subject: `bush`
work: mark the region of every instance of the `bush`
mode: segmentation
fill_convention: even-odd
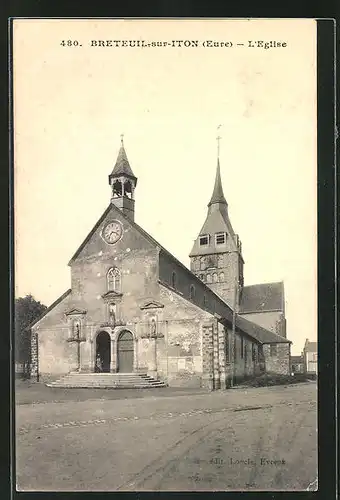
[[[46,306],[35,300],[31,294],[26,296],[15,299],[15,334],[14,339],[15,353],[16,371],[20,377],[25,378],[29,377],[30,373],[31,353],[31,330],[26,328],[46,310]]]
[[[256,387],[260,387],[280,385],[286,385],[304,382],[312,378],[310,374],[300,373],[293,375],[283,375],[272,373],[265,373],[255,378],[242,382],[242,386]]]

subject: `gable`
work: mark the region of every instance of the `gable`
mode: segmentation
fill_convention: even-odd
[[[92,256],[107,254],[115,254],[120,251],[129,251],[144,248],[155,248],[155,244],[149,236],[136,224],[123,214],[121,210],[117,208],[114,204],[110,204],[74,254],[69,263],[71,266],[77,259],[85,259]],[[102,237],[102,232],[107,223],[113,221],[119,221],[123,228],[121,239],[112,245],[106,243]]]
[[[305,350],[306,352],[315,353],[317,352],[317,342],[308,342],[306,345]]]
[[[64,293],[46,309],[40,316],[27,326],[25,330],[28,330],[34,327],[52,311],[68,297],[71,293],[71,289],[69,289]]]
[[[208,213],[206,219],[194,244],[189,256],[202,255],[216,253],[223,253],[227,251],[234,251],[238,249],[235,241],[235,235],[228,218],[227,215],[223,216],[223,214],[219,209]],[[227,239],[226,246],[223,246],[223,249],[215,245],[215,239],[214,235],[219,232],[223,232],[227,233]],[[211,243],[206,247],[200,246],[199,241],[199,235],[211,234]]]
[[[284,311],[284,287],[283,282],[278,282],[274,283],[268,283],[246,286],[242,289],[240,305],[240,314],[246,313],[266,311]]]

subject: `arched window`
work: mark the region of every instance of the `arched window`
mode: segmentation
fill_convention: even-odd
[[[114,291],[119,292],[121,287],[121,274],[118,268],[112,268],[108,271],[107,276],[107,285],[108,291]]]
[[[217,273],[213,273],[212,277],[213,281],[213,282],[217,282],[218,280],[218,278]]]
[[[222,282],[224,281],[224,274],[222,271],[219,275],[219,281]]]
[[[205,270],[206,268],[206,264],[207,260],[206,257],[201,257],[200,264],[200,268],[201,270]]]
[[[112,188],[113,197],[121,197],[122,195],[122,182],[119,180],[117,180],[113,183]]]
[[[207,283],[211,283],[212,282],[212,278],[210,274],[208,274],[206,275]]]
[[[195,298],[195,289],[194,285],[190,285],[190,298],[191,300]]]
[[[171,277],[171,286],[174,288],[176,288],[177,281],[177,277],[175,272],[173,270]]]
[[[132,198],[133,191],[132,184],[130,180],[126,180],[124,184],[124,196],[129,197],[127,198]]]

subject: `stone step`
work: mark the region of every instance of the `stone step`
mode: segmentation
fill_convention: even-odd
[[[126,388],[145,388],[166,387],[166,385],[163,381],[157,380],[147,374],[129,373],[107,373],[103,374],[91,373],[84,373],[72,372],[57,380],[46,384],[49,387],[72,388],[109,388],[113,389]]]
[[[86,383],[107,384],[128,383],[152,383],[156,381],[152,379],[99,379],[95,380],[91,379],[86,380],[82,379],[70,378],[66,378],[68,379],[60,379],[55,382],[59,382],[57,383],[64,382]]]
[[[91,377],[96,376],[94,377],[101,376],[107,377],[110,376],[150,376],[146,373],[142,372],[143,373],[131,372],[83,372],[73,371],[75,372],[70,372],[64,376],[74,376],[72,375],[78,376],[82,376]]]
[[[101,385],[95,384],[87,384],[73,383],[69,383],[57,384],[47,384],[48,387],[63,388],[88,388],[105,389],[109,388],[112,389],[127,388],[134,389],[145,388],[149,388],[166,387],[165,383],[153,384],[129,384],[131,385],[120,383],[122,384],[116,384],[112,385],[102,384]]]
[[[64,384],[60,385],[52,384],[45,384],[49,387],[53,388],[53,387],[57,388],[74,389],[112,389],[116,390],[121,389],[151,389],[161,387],[166,387],[165,383],[161,384],[157,384],[153,385],[148,384],[132,385],[118,384],[120,385],[101,385],[79,384],[73,384]]]

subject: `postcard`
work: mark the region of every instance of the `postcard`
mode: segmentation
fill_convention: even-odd
[[[15,484],[18,491],[286,491],[317,490],[317,444],[317,179],[316,21],[312,19],[199,19],[17,18],[12,20],[15,255]]]

